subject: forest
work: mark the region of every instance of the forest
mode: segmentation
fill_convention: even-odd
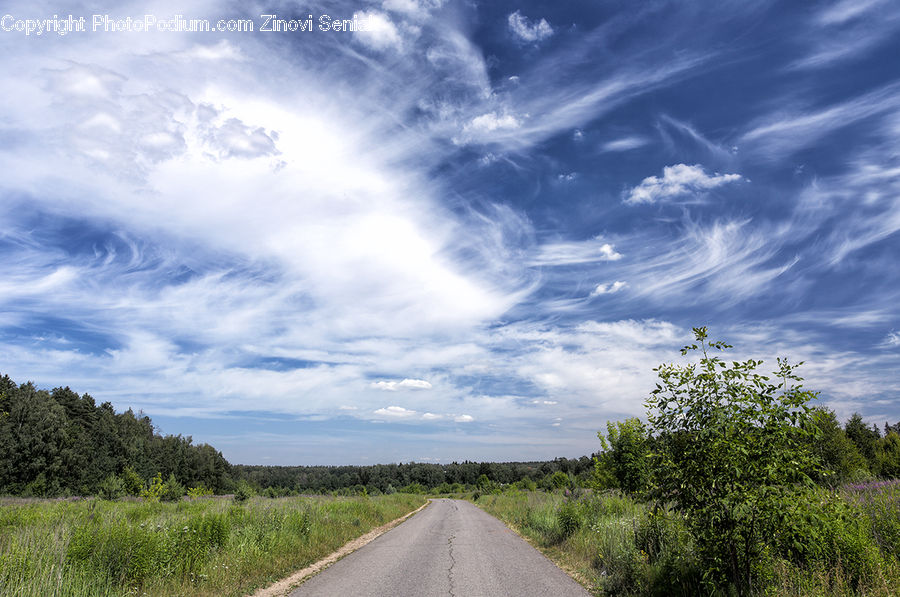
[[[40,497],[141,494],[159,474],[168,496],[179,497],[192,487],[219,494],[232,492],[243,483],[253,492],[281,495],[308,493],[381,494],[404,490],[413,494],[436,489],[450,491],[491,483],[499,486],[518,482],[535,487],[552,485],[552,477],[557,471],[583,484],[593,475],[593,460],[586,456],[576,459],[559,458],[544,462],[468,462],[444,464],[407,463],[360,466],[270,466],[230,464],[219,451],[207,444],[194,444],[191,436],[161,435],[147,415],[129,410],[118,414],[109,402],[99,404],[88,394],[79,395],[68,387],[42,390],[29,383],[18,385],[6,375],[0,377],[0,495]]]

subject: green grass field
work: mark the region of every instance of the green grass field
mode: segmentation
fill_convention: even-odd
[[[426,499],[421,495],[396,494],[387,496],[339,498],[329,497],[252,498],[241,504],[222,498],[209,498],[173,503],[87,500],[67,501],[0,499],[0,594],[7,596],[33,596],[206,595],[211,596],[246,595],[320,559],[351,540],[422,505]]]

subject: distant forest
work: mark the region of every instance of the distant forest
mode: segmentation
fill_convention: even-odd
[[[39,391],[31,382],[18,385],[5,375],[0,378],[0,495],[47,497],[103,494],[111,485],[123,487],[126,494],[138,495],[159,475],[177,495],[188,488],[202,488],[217,493],[229,493],[242,484],[258,492],[281,495],[301,493],[391,493],[395,491],[460,490],[466,487],[487,488],[517,482],[527,487],[585,484],[593,473],[594,460],[587,456],[576,459],[559,458],[544,462],[469,462],[446,464],[407,463],[364,466],[274,466],[230,465],[220,452],[208,444],[194,444],[190,436],[159,434],[148,416],[128,410],[117,414],[109,401],[99,404],[88,394],[79,395],[68,387]]]

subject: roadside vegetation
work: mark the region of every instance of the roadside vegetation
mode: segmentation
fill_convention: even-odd
[[[727,362],[715,355],[731,346],[708,340],[706,328],[696,328],[695,343],[684,348],[681,355],[697,354],[687,365],[664,364],[656,369],[660,381],[648,400],[646,423],[636,418],[608,424],[607,434],[599,433],[603,450],[595,459],[594,479],[589,489],[570,487],[549,495],[507,491],[479,497],[477,503],[518,530],[600,595],[896,595],[900,580],[900,481],[885,479],[896,475],[898,429],[887,424],[884,437],[855,414],[843,429],[829,410],[810,405],[816,394],[804,389],[795,366],[780,358],[772,375],[761,374],[759,361]]]
[[[101,500],[31,500],[8,498],[0,500],[0,594],[24,597],[156,595],[213,596],[246,595],[320,559],[356,537],[414,510],[426,501],[423,496],[404,494],[375,497],[298,497],[271,499],[247,496],[243,499],[205,498],[168,503],[144,499],[112,502]]]

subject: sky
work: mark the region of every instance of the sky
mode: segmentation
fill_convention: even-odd
[[[888,0],[795,2],[358,0],[329,2],[10,2],[0,13],[0,373],[47,388],[62,386],[149,415],[161,431],[213,444],[232,463],[281,465],[534,460],[595,453],[606,422],[643,415],[659,363],[685,363],[679,352],[697,325],[735,346],[728,358],[762,358],[764,373],[774,369],[776,356],[805,363],[797,372],[842,421],[856,411],[877,425],[900,419],[900,4]],[[192,31],[191,20],[205,20],[223,31]]]

